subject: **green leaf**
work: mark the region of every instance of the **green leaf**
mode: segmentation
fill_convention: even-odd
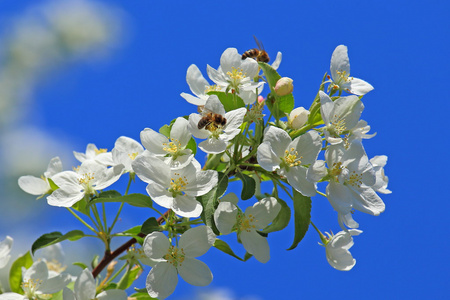
[[[140,272],[142,272],[142,268],[141,267],[137,267],[130,270],[128,268],[127,271],[122,277],[119,282],[117,286],[117,290],[118,289],[124,290],[130,287],[133,282],[137,279],[139,271]]]
[[[78,230],[73,230],[63,235],[62,233],[58,232],[54,232],[45,234],[38,238],[33,244],[31,249],[32,251],[33,256],[36,250],[37,250],[54,244],[65,240],[75,241],[85,236],[85,235],[82,231]]]
[[[218,96],[219,99],[223,105],[225,110],[228,112],[234,110],[238,108],[245,107],[245,104],[241,98],[235,94],[231,93],[227,93],[218,91],[212,91],[207,93],[209,94],[207,95],[214,95]]]
[[[30,268],[33,263],[33,260],[29,251],[27,253],[22,256],[18,257],[13,263],[10,270],[9,276],[9,280],[11,291],[16,293],[23,294],[23,291],[21,287],[22,279],[22,267],[26,268],[26,269]]]
[[[239,178],[243,183],[243,186],[241,194],[241,199],[243,200],[247,200],[251,198],[254,194],[256,189],[256,185],[255,180],[251,177],[240,172],[238,172],[235,176]]]
[[[155,231],[160,231],[160,226],[157,221],[155,217],[152,217],[148,219],[142,224],[141,232],[145,234],[149,234]]]
[[[148,291],[147,293],[146,289],[140,289],[145,291],[144,292],[140,292],[130,295],[130,298],[138,300],[157,300],[157,298],[153,298],[149,296]]]
[[[73,266],[77,266],[79,267],[83,270],[89,267],[85,264],[81,262],[75,262],[71,264],[75,265]]]
[[[107,191],[106,191],[99,193],[99,195],[95,198],[93,199],[102,198],[117,198],[122,196],[120,192],[113,190],[109,190]]]
[[[164,125],[159,129],[159,133],[160,133],[167,137],[170,137],[170,131],[171,127],[170,126],[165,124],[166,125]]]
[[[120,233],[126,236],[133,235],[138,235],[141,231],[141,225],[140,225],[127,229],[129,230],[122,231],[124,232]]]
[[[51,189],[54,191],[58,189],[59,188],[54,182],[51,178],[47,178],[48,181]]]
[[[194,138],[191,137],[191,138],[186,146],[186,149],[190,149],[194,155],[196,154],[197,150],[197,144]]]
[[[88,210],[86,201],[83,199],[72,205],[72,208],[81,213],[87,216],[89,216],[89,210]]]
[[[89,203],[89,205],[98,204],[96,203],[117,202],[123,202],[136,207],[144,207],[151,208],[152,206],[152,201],[150,197],[146,195],[135,193],[127,195],[123,196],[117,197],[110,198],[112,197],[101,197],[92,199]]]
[[[213,245],[214,247],[223,252],[241,261],[243,261],[245,260],[241,258],[234,253],[231,248],[225,241],[218,239],[216,239]]]
[[[220,234],[213,221],[214,217],[215,208],[216,208],[218,204],[218,200],[225,192],[227,188],[228,184],[228,177],[222,173],[218,171],[218,184],[211,191],[204,195],[196,198],[202,203],[203,209],[201,216],[204,223],[208,226],[214,231],[216,235]]]
[[[295,229],[294,240],[291,246],[286,250],[291,250],[297,247],[299,243],[305,235],[309,227],[310,223],[311,202],[311,198],[303,196],[302,194],[293,189],[294,201],[293,199],[294,213],[294,219]]]
[[[100,258],[99,255],[95,255],[91,262],[91,265],[92,269],[96,269],[95,268],[99,263]]]
[[[265,229],[261,231],[264,233],[268,233],[282,230],[283,229],[289,224],[291,215],[291,211],[289,207],[286,203],[286,202],[278,198],[277,199],[278,203],[281,205],[281,209],[277,216],[270,225],[265,228]]]
[[[289,114],[294,108],[294,98],[292,94],[287,94],[289,95],[281,96],[282,97],[277,96],[278,108],[283,112]]]

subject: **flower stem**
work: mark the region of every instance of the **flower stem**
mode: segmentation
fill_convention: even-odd
[[[88,224],[71,209],[72,208],[67,207],[67,210],[77,219],[90,230],[94,232],[95,233],[97,233],[97,231]]]

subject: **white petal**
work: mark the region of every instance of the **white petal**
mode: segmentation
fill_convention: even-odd
[[[194,64],[192,64],[188,68],[186,76],[186,80],[192,92],[198,97],[205,95],[205,91],[206,89],[209,85],[208,81],[204,78],[201,72],[198,67]]]
[[[270,143],[265,142],[265,143],[260,144],[257,151],[257,160],[261,167],[268,171],[272,172],[278,169],[282,161],[281,160],[274,152]]]
[[[191,134],[188,129],[189,121],[184,118],[180,117],[178,117],[174,123],[171,130],[170,135],[170,137],[172,141],[176,140],[180,142],[181,147],[185,147],[191,138]]]
[[[28,300],[28,297],[15,293],[8,292],[8,293],[1,294],[0,297],[1,300]]]
[[[55,157],[50,160],[47,170],[44,174],[45,178],[49,178],[63,170],[62,163],[59,157]]]
[[[23,275],[23,282],[31,280],[39,282],[38,283],[38,285],[43,281],[47,280],[48,276],[48,269],[46,263],[42,261],[35,261],[29,269],[27,269]]]
[[[315,195],[316,193],[316,187],[314,183],[307,180],[306,175],[307,177],[307,168],[306,168],[302,166],[297,166],[295,167],[291,167],[287,173],[286,174],[287,179],[290,185],[303,195],[307,197],[311,197]]]
[[[269,245],[266,238],[260,235],[255,231],[253,230],[248,232],[246,231],[241,232],[240,237],[244,247],[248,253],[252,254],[256,259],[262,263],[266,263],[270,258],[270,250]]]
[[[225,126],[224,128],[224,132],[228,133],[232,131],[233,131],[241,126],[247,110],[246,108],[240,108],[231,111],[225,114],[225,117],[227,121]],[[235,134],[233,136],[228,139],[233,139],[236,134]]]
[[[282,53],[280,52],[278,52],[276,57],[273,63],[272,64],[272,68],[276,70],[278,69],[282,59]]]
[[[124,170],[124,165],[120,164],[104,170],[103,172],[95,174],[94,185],[95,183],[95,189],[98,190],[102,190],[108,187],[114,183],[119,179],[122,174]]]
[[[267,197],[255,203],[252,207],[248,207],[245,211],[245,216],[253,215],[256,221],[258,222],[254,223],[257,229],[262,229],[268,226],[276,217],[281,209],[281,205],[278,202],[275,197]]]
[[[331,241],[326,245],[326,253],[327,259],[330,265],[336,269],[343,271],[347,271],[352,269],[356,262],[356,261],[348,250],[353,244],[353,240],[350,233],[342,231],[332,237]]]
[[[241,66],[242,60],[241,55],[239,55],[237,49],[235,48],[227,48],[223,53],[221,56],[220,61],[220,65],[223,72],[223,73],[232,72],[232,67],[237,68]]]
[[[208,130],[204,129],[198,129],[198,124],[201,118],[202,118],[200,114],[192,113],[189,117],[189,124],[188,129],[192,134],[193,136],[197,138],[204,139],[208,138],[210,136],[210,132]]]
[[[131,164],[133,160],[132,155],[136,156],[144,151],[144,149],[142,145],[133,139],[125,136],[121,136],[115,141],[115,146],[111,152],[113,158],[114,164],[123,164],[128,172],[132,170]]]
[[[84,269],[77,279],[74,285],[74,290],[77,300],[93,299],[95,297],[96,291],[96,284],[92,274],[88,269]]]
[[[228,83],[224,77],[223,73],[207,65],[207,73],[210,79],[215,83],[220,86],[226,87],[227,85],[228,87]]]
[[[309,165],[313,163],[317,158],[320,151],[322,147],[322,139],[316,131],[311,130],[300,136],[295,139],[296,143],[291,144],[297,151],[299,156],[301,156],[301,165]]]
[[[190,196],[186,195],[177,195],[173,200],[173,202],[171,208],[176,214],[181,216],[183,217],[194,218],[199,217],[202,211],[203,211],[203,207],[201,206],[200,202],[197,201],[195,197]]]
[[[13,240],[10,236],[6,236],[5,240],[1,241],[0,244],[0,269],[4,267],[8,262],[10,258],[10,256],[9,254],[11,250],[13,242]]]
[[[372,188],[364,188],[358,194],[355,190],[355,198],[359,200],[354,202],[354,208],[365,213],[371,214],[377,216],[385,210],[385,205],[381,198],[378,196]]]
[[[187,102],[198,106],[202,106],[205,105],[206,101],[206,99],[204,99],[198,98],[186,93],[181,93],[180,96],[184,98]]]
[[[337,116],[340,119],[342,119],[347,129],[350,130],[354,128],[357,124],[359,120],[364,107],[363,103],[359,99],[357,96],[351,95],[352,96],[342,97],[338,99],[334,102],[334,107],[333,114]]]
[[[334,182],[330,182],[326,188],[326,192],[328,199],[330,203],[336,211],[343,214],[347,214],[351,212],[353,201],[353,197],[350,192],[348,188],[343,185]]]
[[[57,292],[61,290],[68,284],[71,282],[71,278],[69,274],[59,274],[57,275],[49,278],[40,285],[39,291],[43,293],[44,294],[52,294]]]
[[[288,147],[292,141],[292,140],[288,133],[285,131],[279,128],[273,126],[269,126],[269,127],[265,129],[263,142],[269,143],[271,146],[272,150],[278,158],[279,157],[284,157],[285,153],[285,151]]]
[[[152,259],[159,259],[163,257],[168,251],[171,245],[167,237],[161,232],[152,232],[151,234],[147,235],[142,246],[143,250],[146,255],[147,256]]]
[[[208,170],[206,171],[197,171],[195,174],[195,181],[190,183],[188,187],[185,190],[186,193],[190,195],[196,196],[200,196],[205,194],[209,192],[212,188],[216,186],[218,181],[218,175],[216,171],[212,170]]]
[[[219,96],[213,95],[211,95],[209,96],[204,108],[205,109],[210,112],[212,112],[216,114],[225,115],[225,110],[223,106],[218,97]]]
[[[160,299],[164,299],[171,295],[174,291],[178,282],[178,277],[176,268],[171,265],[171,264],[163,262],[159,262],[155,267],[151,269],[147,277],[146,283],[146,287],[149,294],[152,297]]]
[[[248,59],[242,60],[241,55],[238,54],[238,57],[240,61],[240,67],[246,76],[252,79],[257,76],[259,70],[259,66],[255,59]],[[236,69],[238,66],[239,65],[235,65]]]
[[[182,264],[178,265],[178,271],[181,277],[188,283],[195,286],[205,286],[210,284],[213,278],[212,274],[208,266],[204,263],[194,258],[186,257]]]
[[[65,287],[63,290],[63,299],[66,300],[78,300],[75,297],[75,295],[73,291]]]
[[[357,78],[352,78],[351,80],[350,91],[351,93],[359,96],[364,95],[374,89],[372,85],[371,85],[365,81]]]
[[[208,138],[208,139],[200,143],[198,146],[201,150],[207,153],[212,154],[217,154],[221,153],[225,151],[228,143],[220,139],[214,138]]]
[[[167,187],[170,185],[170,167],[163,162],[163,161],[147,152],[143,151],[145,152],[134,159],[132,166],[134,171],[140,179],[147,183],[151,183],[155,182],[162,186]]]
[[[61,185],[60,188],[55,191],[49,196],[47,197],[47,201],[49,205],[61,207],[70,207],[77,202],[83,198],[85,194],[82,190],[81,186],[77,185]]]
[[[202,255],[206,253],[213,244],[214,244],[216,237],[211,229],[207,226],[202,225],[197,227],[192,228],[183,233],[179,241],[179,247],[184,249],[185,256],[193,257],[197,257]]]
[[[307,172],[307,180],[311,182],[317,182],[321,180],[322,178],[328,174],[327,169],[325,165],[325,161],[321,160],[316,160],[310,167]]]
[[[42,195],[46,193],[50,190],[50,186],[49,183],[41,178],[36,177],[28,175],[26,176],[21,176],[18,181],[19,187],[24,191],[32,195]]]
[[[216,225],[218,230],[224,235],[231,234],[232,228],[236,223],[236,218],[238,210],[235,204],[228,202],[221,202],[218,206],[214,213],[214,221]]]
[[[325,124],[325,125],[330,124],[331,118],[333,117],[334,107],[334,103],[328,95],[322,91],[319,91],[320,100],[321,106],[320,105],[321,115],[323,120]]]
[[[169,139],[163,135],[149,128],[145,128],[140,134],[140,138],[143,145],[148,151],[156,155],[165,155],[166,153],[167,152],[163,150],[163,144],[167,144],[169,143]]]
[[[348,74],[350,74],[350,67],[348,55],[347,51],[347,47],[343,45],[338,45],[335,49],[332,55],[330,67],[331,75],[334,81],[335,81],[340,77],[337,74],[338,70],[340,72],[344,71]]]

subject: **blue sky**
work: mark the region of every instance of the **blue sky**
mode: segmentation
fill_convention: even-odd
[[[296,250],[288,251],[293,235],[292,223],[286,231],[270,234],[271,260],[265,265],[253,259],[243,263],[212,249],[202,258],[210,267],[215,277],[210,288],[230,288],[236,297],[254,296],[258,299],[362,299],[396,298],[409,299],[443,299],[448,291],[448,257],[450,243],[445,234],[450,225],[447,214],[450,206],[445,187],[447,182],[445,159],[448,155],[447,129],[449,108],[447,92],[449,64],[450,6],[446,1],[371,1],[176,1],[169,3],[161,1],[102,1],[118,9],[123,20],[122,36],[115,47],[102,60],[80,59],[72,61],[37,83],[25,103],[27,113],[19,123],[39,128],[63,142],[67,146],[66,153],[60,153],[57,147],[46,152],[42,172],[50,158],[56,156],[69,157],[72,150],[83,151],[89,142],[111,149],[119,136],[124,135],[139,140],[139,133],[146,127],[157,129],[178,116],[191,114],[196,108],[179,96],[180,92],[190,92],[185,80],[187,67],[195,63],[206,76],[206,64],[218,68],[221,53],[228,47],[236,47],[240,53],[254,47],[253,35],[257,36],[273,58],[279,50],[283,53],[283,60],[278,72],[294,79],[296,106],[309,106],[315,95],[323,75],[329,68],[331,53],[340,43],[348,46],[352,75],[370,82],[376,88],[363,98],[365,109],[362,116],[377,134],[375,138],[363,142],[369,157],[383,154],[389,157],[386,169],[392,194],[382,196],[387,210],[377,218],[357,212],[354,216],[364,233],[356,239],[351,251],[358,264],[349,272],[338,272],[328,265],[323,248],[317,245],[318,235],[311,229]],[[48,231],[76,229],[77,224],[67,221],[68,213],[62,209],[47,207],[45,201],[38,202],[17,191],[14,195],[23,199],[20,208],[26,210],[29,205],[39,212],[39,216],[28,213],[26,218],[11,218],[0,213],[0,240],[12,232],[28,232],[28,237],[14,237],[27,243]],[[313,199],[312,218],[322,231],[339,231],[336,215],[325,198],[317,196]],[[0,6],[0,32],[7,33],[12,16],[19,16],[42,1],[22,1],[4,0]],[[180,281],[173,299],[189,299],[195,289]],[[145,220],[148,216],[131,208],[123,218],[123,227],[134,218]],[[134,189],[145,193],[142,184]],[[74,163],[68,159],[64,166],[69,167]]]

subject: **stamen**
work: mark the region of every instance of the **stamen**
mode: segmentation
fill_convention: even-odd
[[[95,151],[96,155],[98,155],[102,153],[106,153],[107,151],[107,149],[106,148],[102,148],[100,149],[96,149]]]
[[[239,232],[244,231],[249,232],[256,229],[256,226],[253,224],[257,222],[258,222],[251,213],[248,216],[244,214],[240,214],[238,217],[238,230]]]
[[[181,150],[181,143],[176,139],[172,139],[172,141],[168,143],[170,144],[164,143],[163,144],[163,150],[167,152],[172,155],[173,155]]]
[[[181,266],[185,259],[185,253],[183,248],[178,248],[174,246],[170,246],[163,258],[167,260],[167,262],[171,264],[175,267]]]
[[[293,147],[288,150],[285,150],[285,155],[284,159],[288,166],[291,167],[297,166],[301,164],[301,159],[303,158],[302,156],[298,157],[298,153]]]
[[[139,152],[133,152],[135,153],[128,154],[129,158],[132,160],[133,160],[137,157],[138,153]]]
[[[212,85],[208,86],[205,90],[205,94],[209,93],[207,92],[217,91],[221,91],[221,87],[220,87],[216,85]]]
[[[360,187],[362,183],[362,174],[359,174],[354,171],[352,171],[352,172],[349,177],[349,178],[346,183],[355,187]]]

